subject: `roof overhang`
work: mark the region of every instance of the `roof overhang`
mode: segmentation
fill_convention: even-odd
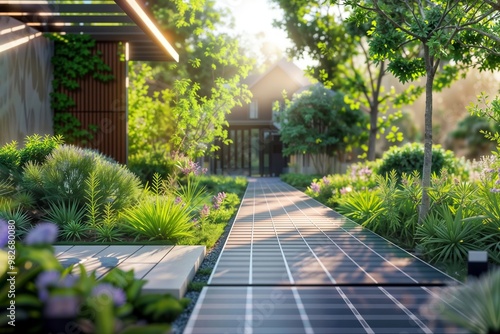
[[[88,34],[97,41],[114,42],[129,42],[129,60],[164,61],[179,61],[179,56],[169,41],[165,33],[155,21],[151,13],[141,0],[104,0],[78,4],[72,3],[66,0],[0,0],[0,16],[9,16],[25,24],[27,28],[33,28],[43,33],[82,34]]]

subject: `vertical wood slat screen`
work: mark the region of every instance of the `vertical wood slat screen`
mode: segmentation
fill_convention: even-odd
[[[114,79],[105,83],[96,80],[89,75],[82,79],[78,80],[80,88],[75,91],[69,91],[62,89],[61,91],[71,97],[77,105],[67,111],[79,119],[82,124],[82,128],[88,129],[89,125],[94,125],[99,128],[93,139],[86,146],[97,150],[106,155],[111,157],[121,163],[126,164],[127,160],[127,138],[126,89],[126,69],[127,63],[121,59],[120,54],[122,49],[120,44],[113,42],[96,42],[96,50],[101,51],[101,57],[107,65],[111,68]]]

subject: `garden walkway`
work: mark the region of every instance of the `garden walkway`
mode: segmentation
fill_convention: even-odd
[[[466,333],[450,324],[428,316],[425,307],[428,299],[445,285],[453,283],[453,279],[382,238],[356,224],[276,178],[251,179],[227,241],[207,285],[201,293],[184,333],[219,334],[246,333],[290,334],[297,333],[384,333]]]

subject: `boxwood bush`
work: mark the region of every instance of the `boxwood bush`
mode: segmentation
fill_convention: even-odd
[[[424,148],[423,144],[417,143],[409,143],[400,147],[393,146],[383,155],[381,163],[377,172],[380,175],[385,176],[394,170],[399,179],[403,173],[411,174],[415,171],[421,173],[423,168],[424,156]],[[447,169],[450,173],[455,173],[457,169],[457,162],[452,151],[442,149],[439,145],[433,147],[432,154],[432,172],[435,173],[440,174],[443,168]]]

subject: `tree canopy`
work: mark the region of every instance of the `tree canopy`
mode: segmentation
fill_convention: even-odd
[[[297,1],[273,0],[284,12],[283,18],[275,20],[275,24],[288,32],[288,36],[295,43],[290,50],[290,54],[295,57],[301,57],[305,54],[317,61],[317,65],[309,68],[309,73],[325,85],[345,94],[346,101],[356,108],[360,104],[370,115],[368,146],[365,149],[368,160],[374,160],[376,156],[376,142],[380,134],[385,134],[387,140],[393,142],[403,140],[403,133],[393,124],[401,115],[400,111],[387,114],[391,107],[397,109],[406,104],[412,103],[423,91],[422,87],[411,85],[401,92],[397,92],[393,87],[386,89],[383,80],[387,73],[387,65],[385,61],[374,61],[369,54],[368,45],[370,23],[360,24],[345,20],[349,13],[346,7],[341,5],[341,1],[321,1],[303,0]]]
[[[177,64],[164,64],[154,63],[148,66],[146,76],[135,72],[131,77],[136,80],[130,86],[138,91],[131,93],[131,106],[129,121],[131,132],[131,154],[139,154],[138,150],[169,150],[171,154],[179,153],[193,158],[202,156],[219,149],[215,142],[229,143],[227,136],[225,115],[229,113],[233,107],[249,100],[250,92],[240,81],[247,76],[253,62],[243,54],[236,39],[216,29],[217,24],[221,23],[225,13],[215,9],[215,1],[211,0],[168,1],[164,0],[153,0],[150,4],[158,20],[170,31],[174,32],[175,45],[180,52],[181,61]],[[146,69],[139,65],[131,67],[135,70],[142,71]],[[153,108],[150,110],[137,110],[133,108]],[[153,140],[156,144],[152,146]]]

